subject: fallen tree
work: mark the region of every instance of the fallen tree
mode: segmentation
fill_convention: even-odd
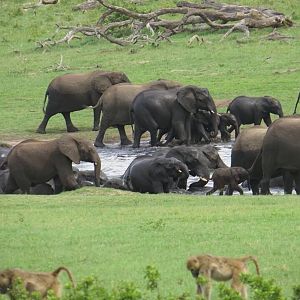
[[[104,38],[111,42],[122,46],[138,42],[157,42],[161,40],[169,40],[169,37],[181,32],[193,29],[198,30],[211,27],[216,30],[227,29],[227,32],[223,35],[222,40],[236,30],[243,31],[246,37],[250,37],[250,29],[255,28],[264,28],[269,27],[276,28],[284,26],[292,26],[293,22],[282,13],[266,8],[255,8],[247,6],[235,5],[231,5],[210,0],[205,0],[200,4],[182,1],[178,3],[176,7],[158,9],[149,13],[142,13],[118,6],[113,5],[104,0],[100,0],[92,1],[90,0],[80,5],[85,9],[89,7],[88,5],[97,2],[99,6],[107,9],[99,18],[95,25],[87,26],[63,26],[57,25],[57,32],[61,30],[68,30],[67,34],[58,41],[47,39],[48,40],[38,42],[41,47],[51,46],[63,43],[68,43],[75,38],[80,38],[77,34],[79,33],[86,36],[93,36]],[[109,17],[117,13],[124,21],[106,22]],[[162,17],[171,14],[181,15],[180,19],[165,19]],[[117,38],[116,36],[123,36]]]

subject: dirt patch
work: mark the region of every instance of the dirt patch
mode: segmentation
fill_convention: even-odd
[[[221,99],[219,100],[215,100],[216,106],[218,108],[222,108],[226,107],[226,109],[232,100],[225,99],[221,100]]]

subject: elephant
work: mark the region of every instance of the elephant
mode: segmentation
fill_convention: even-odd
[[[217,123],[217,113],[215,104],[207,89],[191,85],[167,90],[146,90],[137,95],[132,104],[131,110],[133,115],[134,123],[134,142],[133,147],[139,147],[141,137],[144,132],[149,131],[151,138],[151,146],[158,146],[157,134],[159,129],[162,134],[169,132],[165,145],[172,141],[173,137],[177,139],[179,144],[190,144],[191,138],[191,115],[196,113],[199,109],[209,111],[212,115],[213,131],[216,136],[218,132]]]
[[[3,144],[0,143],[0,167],[3,161],[4,161],[11,149],[11,147],[9,145]]]
[[[226,194],[228,195],[232,195],[234,190],[238,191],[241,195],[243,195],[243,191],[241,187],[240,188],[238,184],[244,182],[245,180],[249,181],[249,172],[245,169],[241,167],[232,167],[228,168],[219,168],[215,170],[211,178],[213,182],[213,188],[205,194],[210,195],[214,193],[215,191],[220,190],[219,195],[223,195],[223,190],[227,184],[229,192]]]
[[[75,176],[76,180],[80,187],[85,186],[90,186],[94,185],[95,181],[95,172],[92,170],[80,170],[77,168],[73,166],[72,168]],[[108,179],[105,173],[101,170],[100,171],[100,175],[99,180],[100,185],[103,185]]]
[[[206,185],[209,180],[210,176],[210,170],[218,168],[223,168],[228,167],[222,160],[217,151],[214,147],[210,145],[196,146],[188,146],[182,145],[173,147],[166,152],[165,155],[166,158],[172,157],[177,159],[186,164],[189,170],[189,174],[192,176],[198,176],[200,180],[196,183],[198,187],[202,187]],[[183,179],[179,182],[178,187],[186,189],[187,185],[187,179]]]
[[[238,96],[228,105],[227,111],[233,114],[236,118],[239,126],[242,124],[249,124],[260,125],[263,118],[266,125],[269,127],[272,122],[271,120],[270,113],[277,114],[280,118],[283,117],[283,113],[282,108],[280,102],[276,99],[270,96],[258,97]]]
[[[111,188],[123,190],[128,190],[128,187],[126,186],[124,181],[122,177],[114,177],[109,179],[104,183],[103,187],[107,188]]]
[[[168,89],[181,86],[181,84],[177,82],[168,80],[157,80],[149,83],[143,84],[122,84],[116,85],[111,87],[105,91],[100,99],[100,108],[102,111],[102,115],[99,132],[95,140],[94,145],[97,147],[105,147],[103,141],[106,130],[110,127],[117,127],[119,132],[120,137],[121,145],[128,145],[132,143],[128,138],[125,131],[125,125],[133,124],[133,121],[131,117],[130,112],[131,105],[135,97],[141,92],[145,90],[152,89],[159,89],[168,90]]]
[[[30,193],[30,187],[53,179],[55,186],[55,193],[61,192],[63,188],[66,190],[72,190],[80,187],[77,182],[72,169],[72,162],[79,164],[80,160],[94,163],[95,181],[96,186],[100,186],[99,179],[101,166],[101,162],[98,153],[92,144],[88,141],[84,139],[70,135],[63,135],[60,138],[48,141],[41,141],[33,139],[26,140],[16,145],[9,154],[6,159],[6,164],[10,172],[5,190],[5,193],[12,193],[19,188],[24,193]]]
[[[155,194],[160,193],[169,193],[171,189],[176,189],[178,181],[183,178],[187,179],[189,175],[188,169],[186,165],[180,161],[175,158],[157,157],[153,157],[149,155],[144,155],[136,158],[129,166],[125,172],[123,176],[124,181],[129,190],[131,190],[135,192]]]
[[[201,141],[202,137],[207,144],[211,141],[210,136],[210,132],[213,131],[212,114],[208,111],[200,110],[192,117],[191,128],[191,137],[192,143],[198,143]],[[235,138],[237,138],[239,131],[239,127],[236,119],[234,115],[229,113],[217,113],[217,119],[218,129],[221,134],[221,139],[223,142],[227,142],[231,140],[231,135],[229,131],[232,127],[235,131]]]
[[[88,107],[93,108],[94,114],[94,121],[93,130],[99,130],[100,115],[101,111],[99,100],[104,91],[109,87],[116,84],[126,82],[126,83],[130,82],[127,76],[121,72],[114,72],[97,70],[92,72],[80,74],[67,74],[54,78],[50,83],[46,91],[43,106],[44,117],[36,132],[38,133],[45,134],[46,127],[48,122],[51,117],[58,113],[62,114],[65,120],[68,133],[69,132],[74,132],[79,130],[73,124],[70,117],[70,112],[81,110]],[[45,104],[48,96],[48,102],[45,110]]]
[[[295,183],[295,189],[297,194],[300,195],[300,161],[299,157],[300,145],[300,116],[290,116],[292,117],[287,117],[276,120],[269,128],[264,138],[261,151],[257,157],[253,167],[255,170],[255,166],[261,162],[261,166],[263,175],[261,182],[261,193],[266,195],[270,194],[269,185],[271,177],[279,173],[283,175],[285,193],[291,193],[293,188],[293,180]]]

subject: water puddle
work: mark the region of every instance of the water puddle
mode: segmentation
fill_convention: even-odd
[[[160,147],[152,147],[146,142],[142,142],[140,148],[134,148],[130,145],[121,147],[119,143],[112,144],[108,144],[103,148],[97,148],[97,152],[98,152],[101,159],[102,171],[106,174],[108,178],[120,176],[124,173],[127,168],[134,158],[141,155],[158,153],[158,152],[162,153],[168,150],[168,148]],[[231,150],[234,142],[230,142],[228,143],[212,143],[211,145],[215,146],[220,156],[227,166],[231,166]],[[80,170],[93,170],[93,164],[84,162],[81,162],[80,165],[75,166]],[[280,188],[271,188],[271,191],[274,195],[279,194],[283,194],[283,190]],[[213,185],[212,181],[209,181],[205,188],[200,193],[202,194],[208,191]],[[198,178],[190,176],[188,180],[188,185],[198,180]],[[243,189],[245,194],[253,194],[246,188]]]

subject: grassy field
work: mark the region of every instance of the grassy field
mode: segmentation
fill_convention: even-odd
[[[185,269],[185,261],[188,255],[205,252],[217,255],[239,256],[249,254],[257,255],[264,276],[275,279],[283,287],[286,294],[290,294],[292,285],[299,284],[300,263],[298,254],[300,246],[299,231],[300,204],[298,198],[273,196],[265,197],[210,197],[175,195],[143,195],[111,190],[87,188],[50,197],[13,195],[7,196],[0,195],[0,211],[1,269],[7,267],[18,267],[34,270],[51,270],[62,264],[68,266],[79,279],[91,274],[97,275],[109,285],[121,280],[133,280],[143,284],[143,272],[147,264],[156,264],[162,275],[162,288],[164,293],[187,291],[194,293],[194,282]],[[277,29],[280,33],[296,37],[288,42],[266,41],[263,37],[270,33],[272,29],[252,30],[249,42],[240,42],[242,34],[238,32],[231,35],[224,41],[220,40],[225,31],[216,32],[209,30],[198,34],[204,38],[204,44],[188,46],[187,42],[192,34],[181,34],[172,39],[172,43],[161,43],[158,47],[134,45],[122,48],[102,40],[84,38],[73,42],[69,45],[61,45],[48,50],[37,49],[35,42],[52,36],[56,29],[55,24],[85,24],[97,22],[99,11],[91,11],[84,14],[72,11],[71,6],[82,1],[73,0],[63,1],[59,4],[25,12],[20,9],[25,0],[0,0],[0,113],[0,142],[14,142],[30,137],[46,139],[54,138],[65,132],[65,125],[61,115],[54,116],[49,122],[46,135],[34,134],[43,116],[41,109],[45,91],[51,79],[66,72],[83,72],[93,70],[97,67],[107,70],[124,71],[133,82],[141,83],[159,78],[171,79],[208,88],[217,104],[240,95],[272,95],[280,100],[286,114],[291,113],[299,91],[300,53],[300,8],[298,0],[278,1],[270,0],[226,1],[232,3],[267,6],[278,10],[292,17],[296,23],[294,27]],[[78,134],[94,140],[97,134],[91,131],[92,121],[92,111],[86,110],[71,114],[75,125],[81,130]],[[146,1],[137,7],[141,10],[173,4],[177,1]],[[62,54],[64,63],[70,67],[69,71],[61,72],[50,71],[60,60]],[[105,141],[116,139],[116,129],[110,129]]]
[[[145,268],[149,264],[157,266],[161,273],[161,288],[164,294],[186,291],[194,294],[194,281],[185,268],[185,262],[188,256],[199,253],[212,253],[216,255],[241,256],[247,254],[257,255],[263,276],[275,279],[288,295],[292,286],[299,282],[299,274],[300,264],[298,252],[300,245],[299,236],[300,232],[299,221],[300,209],[299,200],[295,197],[207,197],[176,195],[147,195],[109,190],[95,192],[91,187],[80,190],[51,197],[25,196],[10,196],[0,197],[1,213],[0,231],[1,235],[1,267],[18,266],[33,270],[51,270],[61,264],[70,267],[77,279],[93,274],[100,278],[109,285],[114,284],[120,280],[131,280],[137,282],[141,288],[145,288],[143,277]],[[254,272],[253,266],[249,262],[250,270]]]

